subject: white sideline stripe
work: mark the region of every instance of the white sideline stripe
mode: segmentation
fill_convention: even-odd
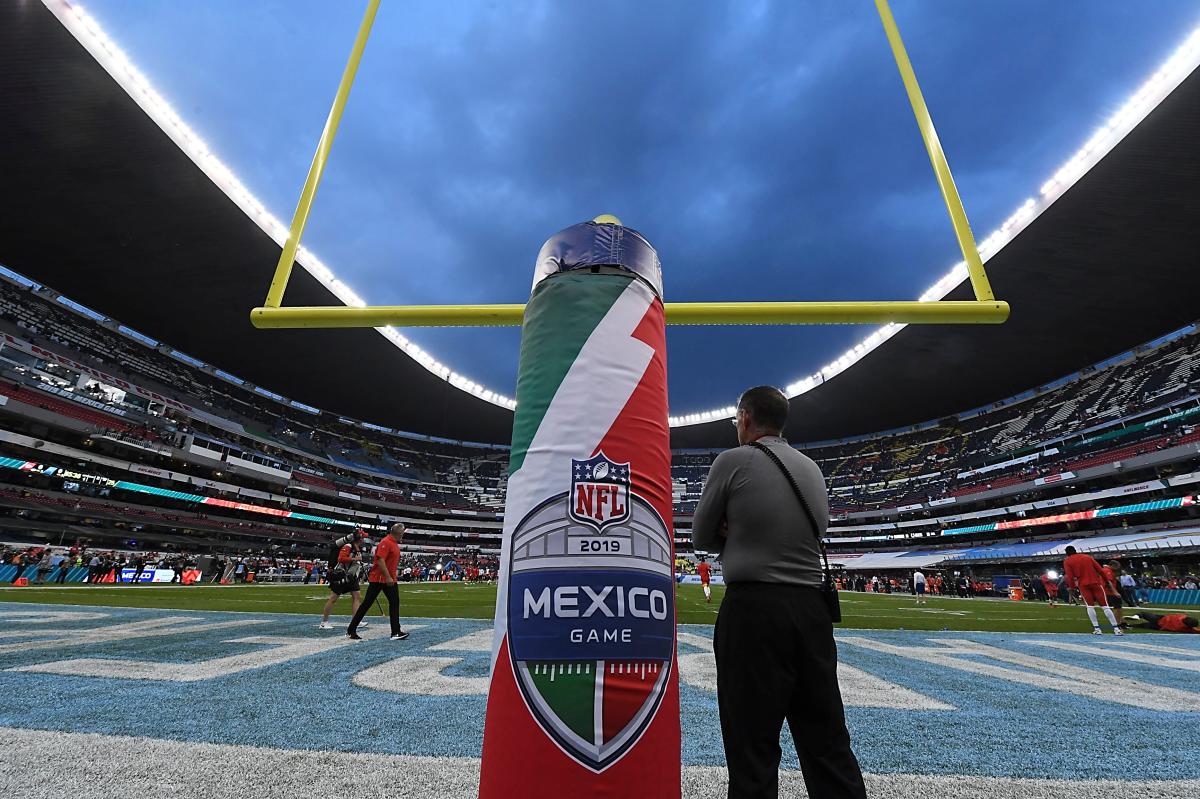
[[[314,655],[353,643],[345,636],[337,639],[310,639],[273,636],[251,636],[229,640],[230,643],[245,643],[268,645],[266,649],[202,661],[187,663],[99,658],[84,658],[63,660],[12,668],[7,671],[43,673],[75,676],[179,682],[193,682],[221,677]]]
[[[13,611],[7,610],[0,610],[0,621],[8,621],[23,624],[44,624],[68,621],[85,621],[96,620],[109,617],[110,613],[92,612],[62,611],[22,610]]]
[[[282,749],[222,744],[183,742],[126,736],[38,731],[0,727],[0,785],[20,785],[22,799],[89,799],[125,795],[155,795],[220,797],[246,795],[246,774],[271,775],[253,785],[255,797],[336,796],[381,796],[411,798],[474,796],[478,791],[479,762],[478,758],[432,757]],[[910,799],[914,796],[935,796],[939,799],[1026,799],[1032,795],[1044,799],[1150,799],[1157,796],[1200,796],[1200,780],[1136,781],[992,778],[954,775],[870,774],[864,776],[872,799]],[[724,799],[728,787],[724,767],[685,766],[682,770],[683,796],[689,799]],[[784,769],[780,782],[780,795],[807,797],[799,772]],[[79,763],[88,763],[86,771],[44,767],[61,759],[65,751]]]
[[[838,641],[883,653],[972,673],[985,675],[1008,681],[1136,707],[1167,712],[1200,711],[1200,694],[1142,682],[1110,673],[1092,670],[1042,659],[964,639],[928,639],[944,648],[929,646],[901,646],[855,636],[843,636]],[[1028,670],[1012,669],[975,659],[978,655],[1021,667]]]
[[[253,636],[231,639],[226,643],[244,643],[264,645],[269,648],[196,662],[165,662],[110,658],[76,658],[11,668],[7,671],[57,674],[74,676],[181,682],[193,682],[231,675],[315,655],[355,643],[343,634],[331,637]],[[389,629],[360,630],[364,641],[386,639],[391,635]],[[409,625],[408,630],[418,629],[425,625]]]
[[[889,682],[867,672],[844,663],[838,663],[838,680],[845,706],[868,707],[907,710],[955,710],[955,707],[920,693]],[[688,685],[716,693],[716,670],[712,640],[693,633],[677,633],[678,642],[702,648],[703,652],[679,654],[678,659],[681,679]]]
[[[421,696],[462,696],[487,694],[488,678],[447,675],[442,671],[461,662],[463,658],[447,657],[410,656],[396,658],[355,673],[351,681],[354,685],[368,689]],[[490,651],[490,630],[488,635],[483,652]]]
[[[124,640],[133,637],[151,637],[190,634],[226,628],[269,623],[262,619],[241,619],[217,622],[204,622],[194,616],[170,616],[160,618],[79,630],[30,631],[28,635],[50,635],[55,636],[17,643],[0,645],[0,654],[13,651],[29,651],[66,646],[80,646]]]
[[[1200,672],[1200,659],[1195,658],[1198,653],[1190,653],[1193,659],[1189,661],[1165,657],[1155,654],[1125,651],[1103,646],[1091,646],[1054,640],[1038,639],[1023,639],[1021,643],[1032,644],[1065,651],[1115,659],[1135,663],[1159,666],[1195,672]]]
[[[1128,648],[1132,648],[1150,651],[1163,654],[1173,654],[1191,657],[1200,657],[1200,648],[1188,649],[1189,648],[1169,646],[1124,640],[1111,642],[1115,645]]]

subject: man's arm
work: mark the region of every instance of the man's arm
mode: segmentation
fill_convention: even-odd
[[[1063,565],[1064,573],[1068,590],[1072,590],[1078,588],[1078,578],[1074,571],[1074,563],[1065,560]]]
[[[731,450],[718,456],[714,461],[693,518],[692,533],[693,549],[709,552],[720,551],[724,547],[723,533],[730,483],[737,466],[732,465],[736,457]]]
[[[378,568],[379,571],[385,575],[385,582],[389,584],[394,583],[395,579],[389,572],[383,553],[379,550],[383,547],[377,546],[375,550],[373,561],[373,568]]]

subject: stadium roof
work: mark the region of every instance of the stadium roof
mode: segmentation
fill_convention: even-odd
[[[272,391],[326,410],[408,431],[487,442],[507,442],[513,413],[450,385],[371,330],[256,331],[248,323],[248,309],[259,302],[280,247],[167,136],[45,7],[35,2],[0,6],[0,106],[7,110],[0,146],[7,155],[0,190],[0,262],[138,330]],[[1013,304],[1012,319],[1002,327],[906,327],[852,367],[793,400],[793,440],[822,440],[916,424],[1000,400],[1082,368],[1195,320],[1200,277],[1192,238],[1200,210],[1200,74],[1192,74],[1098,163],[987,262],[997,295]],[[674,446],[721,446],[731,442],[730,426],[723,420],[673,430]],[[339,300],[304,269],[295,271],[288,293],[288,304],[327,305]],[[969,289],[960,285],[947,298],[966,299]]]

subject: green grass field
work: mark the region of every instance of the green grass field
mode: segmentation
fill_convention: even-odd
[[[905,595],[880,595],[845,592],[841,595],[844,628],[868,629],[953,630],[1016,632],[1088,632],[1089,625],[1082,606],[1047,607],[1044,603],[985,599],[930,598],[928,605],[916,606],[912,597]],[[319,615],[328,593],[324,587],[315,585],[171,586],[38,586],[0,589],[0,602],[254,612]],[[420,583],[400,585],[402,615],[415,617],[491,619],[494,614],[496,587],[488,584]],[[679,623],[712,624],[725,589],[715,585],[712,604],[706,604],[698,584],[677,587],[677,607]],[[334,614],[349,614],[350,600],[345,597],[335,607]]]

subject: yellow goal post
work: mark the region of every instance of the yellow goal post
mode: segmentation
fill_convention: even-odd
[[[975,301],[871,301],[727,302],[664,303],[667,325],[792,324],[998,324],[1009,318],[1009,305],[995,298],[951,172],[915,74],[887,0],[874,0],[908,97],[965,262]],[[264,305],[251,310],[251,323],[258,328],[313,328],[467,326],[520,326],[523,318],[524,304],[365,306],[281,306],[301,240],[357,70],[381,1],[369,0],[306,179]]]

